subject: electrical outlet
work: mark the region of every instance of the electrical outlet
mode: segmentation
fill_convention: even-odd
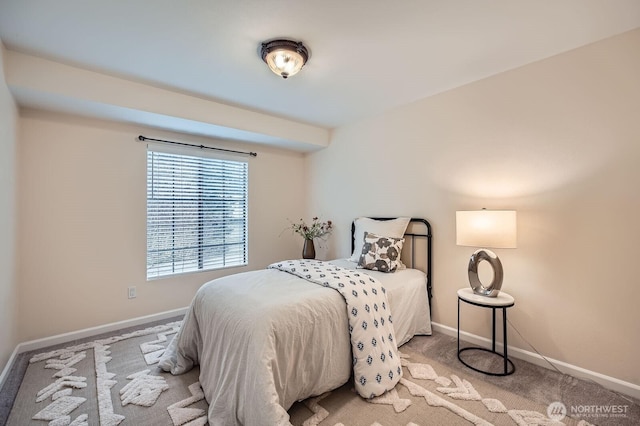
[[[134,286],[130,287],[128,287],[128,298],[131,299],[136,298],[136,287]]]

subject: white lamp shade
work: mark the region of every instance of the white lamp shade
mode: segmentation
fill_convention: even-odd
[[[478,210],[474,211],[456,211],[456,244],[462,246],[468,246],[486,248],[516,248],[517,234],[516,227],[516,211],[510,210]]]

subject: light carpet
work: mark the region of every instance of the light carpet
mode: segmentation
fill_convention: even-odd
[[[175,376],[162,372],[157,366],[158,359],[181,324],[177,321],[39,353],[32,356],[8,419],[8,425],[49,425],[54,426],[109,425],[203,425],[207,423],[206,413],[207,405],[198,381],[199,369],[195,368],[185,375]],[[349,384],[320,396],[296,403],[289,411],[293,425],[395,426],[458,425],[557,425],[561,424],[587,426],[588,422],[564,416],[561,407],[548,407],[502,389],[498,386],[465,374],[465,369],[452,368],[421,355],[406,345],[401,348],[403,360],[403,379],[393,391],[369,401],[361,399]]]

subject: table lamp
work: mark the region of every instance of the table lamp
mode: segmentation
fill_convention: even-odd
[[[496,297],[500,291],[503,279],[503,268],[498,256],[487,248],[516,248],[516,211],[510,210],[489,210],[484,209],[473,211],[456,211],[456,244],[462,246],[481,247],[472,254],[468,267],[468,274],[471,288],[477,294],[489,297]],[[484,286],[481,282],[478,275],[478,266],[481,261],[487,261],[493,269],[493,279],[490,285]]]

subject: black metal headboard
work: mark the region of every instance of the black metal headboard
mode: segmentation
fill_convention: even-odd
[[[420,218],[411,218],[410,223],[407,229],[412,231],[404,233],[405,238],[410,236],[411,242],[411,263],[410,267],[414,267],[415,263],[415,255],[416,251],[415,246],[415,238],[426,238],[427,245],[426,250],[426,269],[428,300],[431,309],[432,287],[432,279],[433,275],[432,266],[432,228],[430,224],[426,219]],[[353,252],[355,248],[355,222],[352,222],[351,233],[352,237],[351,252]],[[411,224],[422,224],[427,232],[414,232]],[[378,220],[391,220],[397,218],[381,217],[371,217],[371,219]]]

